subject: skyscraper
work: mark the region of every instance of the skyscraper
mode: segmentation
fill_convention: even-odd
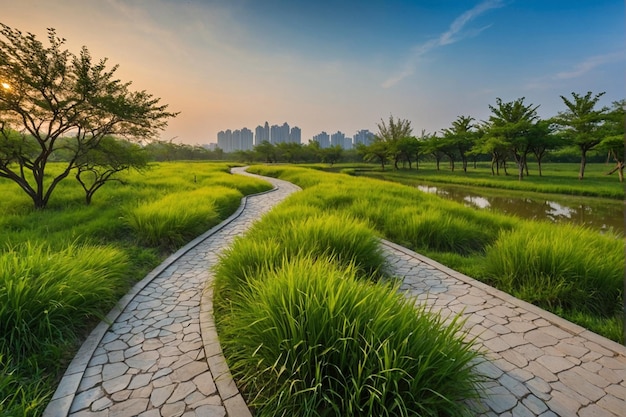
[[[289,136],[289,142],[294,143],[301,144],[301,130],[299,127],[295,126],[291,129]]]

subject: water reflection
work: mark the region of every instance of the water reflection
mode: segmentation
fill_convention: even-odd
[[[489,189],[479,195],[474,189],[458,186],[443,186],[419,185],[419,190],[462,203],[467,206],[475,208],[496,211],[529,219],[543,220],[547,219],[556,222],[569,222],[588,226],[602,230],[612,229],[622,233],[624,229],[623,203],[619,200],[582,197],[552,196],[546,197],[540,194],[529,196],[525,193],[510,191],[497,193]]]

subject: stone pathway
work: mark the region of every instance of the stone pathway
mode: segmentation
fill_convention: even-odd
[[[247,197],[239,210],[220,225],[204,234],[167,259],[162,265],[134,287],[132,291],[120,301],[119,308],[110,313],[107,320],[113,324],[101,323],[89,337],[68,368],[58,388],[44,413],[44,417],[135,417],[194,417],[247,416],[251,415],[231,378],[224,360],[212,320],[210,291],[203,291],[210,278],[210,266],[217,263],[220,252],[231,244],[235,237],[242,234],[262,215],[299,188],[285,181],[267,178],[275,187],[274,191]],[[232,169],[236,172],[243,173],[243,169]]]
[[[420,303],[426,303],[445,317],[460,314],[467,320],[465,326],[471,336],[477,336],[477,347],[486,354],[486,360],[478,366],[479,372],[487,377],[485,397],[474,407],[476,416],[539,416],[543,417],[564,416],[605,417],[626,416],[626,347],[618,344],[534,306],[459,273],[407,249],[385,241],[383,245],[392,274],[402,278],[401,290]]]
[[[299,188],[287,182],[270,178],[276,189],[270,192],[248,197],[237,212],[223,223],[198,238],[173,255],[133,288],[107,317],[110,325],[103,322],[93,331],[73,360],[45,412],[44,417],[130,416],[153,417],[210,417],[214,416],[247,417],[251,414],[231,378],[222,353],[213,323],[211,290],[202,291],[211,281],[210,266],[216,264],[220,252],[262,215]],[[486,352],[486,359],[477,367],[486,377],[486,396],[473,406],[479,416],[626,416],[626,348],[463,275],[395,244],[383,240],[383,247],[392,273],[403,280],[401,290],[445,314],[463,313],[469,331],[477,337],[477,346]]]

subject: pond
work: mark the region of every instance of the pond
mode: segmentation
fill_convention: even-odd
[[[496,191],[488,189],[481,189],[445,184],[447,185],[421,185],[416,187],[422,191],[459,202],[470,207],[494,211],[516,216],[527,219],[548,220],[555,222],[567,222],[591,227],[603,231],[612,229],[617,232],[624,233],[624,202],[620,200],[574,196],[564,196],[558,195],[511,191]]]

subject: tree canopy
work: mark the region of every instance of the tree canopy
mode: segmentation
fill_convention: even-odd
[[[86,154],[97,148],[103,138],[110,135],[132,139],[154,138],[167,124],[167,120],[179,114],[167,110],[167,105],[160,104],[160,100],[145,91],[131,91],[129,82],[125,83],[114,77],[119,66],[107,67],[107,59],[94,60],[85,46],[77,56],[64,48],[65,39],[58,37],[54,29],[48,29],[48,44],[44,45],[31,33],[25,33],[0,23],[0,177],[14,181],[32,200],[36,208],[45,208],[57,185],[78,167],[78,161],[86,159]],[[64,167],[53,175],[47,169],[49,162],[58,160],[61,152],[64,156]]]

